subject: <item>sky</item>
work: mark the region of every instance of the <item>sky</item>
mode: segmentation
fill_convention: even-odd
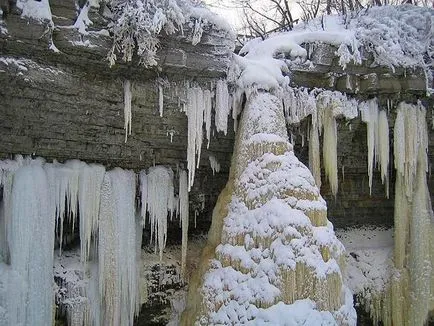
[[[241,12],[239,9],[237,10],[230,0],[204,0],[204,2],[208,5],[211,10],[226,18],[226,19],[232,26],[236,31],[241,25],[241,21],[240,16],[241,16]]]

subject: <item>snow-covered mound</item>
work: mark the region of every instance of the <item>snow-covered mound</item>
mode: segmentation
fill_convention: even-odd
[[[320,325],[354,325],[356,318],[351,295],[343,281],[341,266],[343,260],[344,248],[334,234],[333,227],[326,219],[326,207],[311,173],[295,156],[288,138],[282,104],[276,96],[259,91],[249,99],[240,122],[229,181],[216,206],[208,245],[201,260],[201,269],[190,284],[190,292],[182,321],[183,325],[248,324],[293,325],[311,324]]]

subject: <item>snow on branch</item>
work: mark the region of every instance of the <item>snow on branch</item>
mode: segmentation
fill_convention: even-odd
[[[117,59],[117,53],[121,53],[123,61],[131,61],[135,50],[140,58],[140,63],[146,66],[151,66],[156,65],[156,54],[159,42],[158,37],[159,33],[163,30],[168,34],[174,34],[178,29],[182,29],[182,25],[186,20],[183,11],[176,1],[172,0],[157,1],[153,0],[141,0],[137,1],[129,0],[125,1],[117,0],[113,0],[111,4],[114,17],[114,21],[110,27],[114,35],[113,45],[109,53],[108,57],[110,65],[114,65]]]
[[[156,53],[159,46],[159,36],[161,32],[171,35],[179,31],[183,34],[183,25],[193,19],[193,30],[194,28],[192,43],[195,45],[200,42],[204,24],[212,24],[217,26],[217,28],[228,31],[230,28],[224,20],[215,17],[217,16],[204,7],[194,6],[191,0],[112,0],[109,4],[113,14],[113,21],[109,27],[113,35],[113,45],[109,52],[108,57],[110,65],[114,65],[120,53],[122,61],[128,62],[131,61],[135,52],[139,56],[141,64],[147,67],[157,65]]]

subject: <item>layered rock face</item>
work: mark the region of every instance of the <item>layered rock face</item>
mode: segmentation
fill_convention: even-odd
[[[147,69],[138,65],[138,58],[127,64],[119,62],[110,69],[107,55],[112,42],[106,29],[109,21],[103,14],[103,9],[90,8],[89,17],[93,23],[88,34],[81,34],[78,29],[73,27],[79,13],[74,1],[50,1],[54,28],[48,35],[46,23],[10,13],[1,23],[0,50],[1,115],[0,134],[4,140],[0,146],[0,158],[11,158],[16,154],[31,155],[61,161],[75,159],[102,164],[108,168],[119,167],[137,170],[160,164],[176,168],[186,168],[186,154],[188,133],[186,114],[180,110],[185,103],[181,102],[177,93],[186,88],[186,82],[193,81],[201,86],[208,85],[225,76],[232,47],[232,41],[227,31],[220,31],[211,25],[205,26],[200,43],[195,46],[191,45],[192,31],[189,26],[185,26],[183,35],[162,36],[159,53],[159,67]],[[203,150],[190,199],[195,202],[193,210],[204,216],[208,216],[225,182],[233,145],[233,133],[230,126],[228,136],[215,133],[209,147]],[[124,116],[124,80],[130,80],[132,96],[132,132],[125,143]],[[214,157],[220,165],[221,174],[213,175],[209,160],[210,156]],[[161,117],[159,112],[160,88],[164,102],[164,110]],[[59,52],[49,50],[50,42],[54,43]],[[199,228],[205,220],[198,218]],[[208,229],[209,217],[203,228]]]

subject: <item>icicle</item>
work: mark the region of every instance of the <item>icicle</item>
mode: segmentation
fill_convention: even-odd
[[[341,169],[342,177],[343,182],[345,179],[345,167],[343,164]]]
[[[167,136],[170,136],[170,141],[172,144],[173,140],[173,136],[175,135],[175,130],[171,129],[173,130],[168,130],[166,133]]]
[[[131,128],[132,116],[131,105],[132,97],[131,88],[131,84],[129,80],[125,80],[124,83],[124,120],[125,138],[125,142],[126,144],[128,135],[131,135]]]
[[[147,208],[149,213],[149,217],[151,225],[151,241],[154,241],[155,245],[155,250],[159,249],[160,261],[162,258],[163,250],[165,247],[167,236],[167,216],[170,211],[172,215],[174,205],[173,180],[173,172],[164,166],[156,166],[149,169],[149,172],[147,178]]]
[[[216,82],[216,94],[215,123],[217,131],[222,131],[226,136],[227,132],[228,120],[228,116],[230,111],[229,100],[229,95],[228,88],[226,80],[221,79]]]
[[[368,170],[370,194],[372,193],[372,188],[373,168],[378,163],[380,170],[382,183],[385,184],[387,199],[389,196],[388,177],[389,155],[389,129],[387,115],[386,111],[379,111],[377,100],[375,99],[361,104],[361,113],[362,119],[367,125],[368,162]]]
[[[179,209],[182,231],[182,241],[181,276],[186,280],[186,267],[187,253],[188,235],[189,213],[189,205],[188,184],[188,180],[186,171],[182,170],[179,177]]]
[[[201,88],[195,88],[196,106],[195,113],[196,111],[196,126],[195,130],[196,134],[195,139],[195,151],[197,154],[197,164],[196,168],[199,168],[201,152],[203,136],[203,131],[202,126],[203,128],[204,114],[204,96],[203,92]]]
[[[201,88],[197,87],[193,88],[188,88],[187,93],[187,105],[186,112],[188,119],[188,137],[187,160],[189,179],[189,191],[193,185],[196,166],[196,153],[197,155],[197,166],[199,166],[203,135],[202,125],[203,126],[204,105],[203,92]]]
[[[319,189],[321,186],[321,174],[320,165],[319,142],[318,127],[316,126],[312,126],[311,130],[309,146],[309,167],[311,172],[314,177],[316,185],[317,185]]]
[[[389,126],[386,112],[381,110],[379,114],[378,131],[378,162],[380,166],[381,176],[382,183],[385,185],[386,191],[386,197],[389,198],[389,182],[388,178],[389,172],[388,173],[389,163],[389,150],[390,152],[389,145]]]
[[[138,222],[135,212],[135,200],[136,178],[134,172],[117,168],[105,174],[102,187],[99,236],[99,288],[102,306],[102,325],[133,325],[134,318],[139,313],[140,303],[138,265],[139,265],[137,252],[141,234],[140,228],[136,227]]]
[[[209,155],[209,158],[210,166],[213,172],[213,175],[215,175],[215,172],[219,173],[221,168],[219,163],[214,155]]]
[[[55,222],[49,211],[51,205],[49,196],[49,191],[46,174],[41,164],[32,162],[20,168],[14,175],[11,198],[11,218],[7,225],[10,254],[10,268],[7,293],[7,302],[9,321],[8,325],[52,325],[54,297],[51,290],[53,282],[53,254]]]
[[[161,83],[158,85],[159,95],[159,114],[161,118],[163,115],[163,108],[164,102],[163,91],[163,87]]]
[[[87,262],[90,250],[91,236],[97,232],[98,228],[98,218],[100,206],[100,192],[105,170],[104,166],[96,165],[91,165],[83,164],[80,170],[79,179],[78,201],[79,201],[80,233],[81,259],[83,263]]]
[[[206,133],[207,144],[207,148],[209,148],[211,131],[211,121],[212,101],[212,96],[210,91],[206,89],[203,93],[204,114],[204,118]]]
[[[361,115],[362,119],[367,125],[367,135],[368,157],[368,171],[369,183],[370,195],[372,191],[372,183],[373,169],[374,165],[377,161],[377,155],[376,151],[378,147],[378,138],[377,134],[378,130],[378,105],[376,99],[371,99],[373,100],[368,101],[362,109],[361,107]]]
[[[323,148],[323,157],[325,173],[328,178],[332,194],[336,197],[338,189],[337,164],[337,130],[336,121],[333,115],[333,111],[330,109],[324,109],[324,119],[323,123],[324,127]]]
[[[53,200],[51,201],[52,206],[50,210],[56,222],[56,234],[60,234],[59,243],[59,252],[61,255],[62,249],[64,227],[63,227],[65,212],[70,219],[75,220],[75,217],[71,217],[77,215],[78,183],[79,172],[65,165],[55,162],[51,164],[45,164],[44,168],[47,174],[48,181],[50,192],[50,196]],[[66,213],[65,210],[66,207],[67,209]]]
[[[148,195],[147,192],[147,186],[148,188],[147,181],[147,175],[145,170],[143,170],[142,172],[141,170],[139,177],[140,185],[141,205],[141,213],[143,228],[145,227],[146,223],[147,200]]]

